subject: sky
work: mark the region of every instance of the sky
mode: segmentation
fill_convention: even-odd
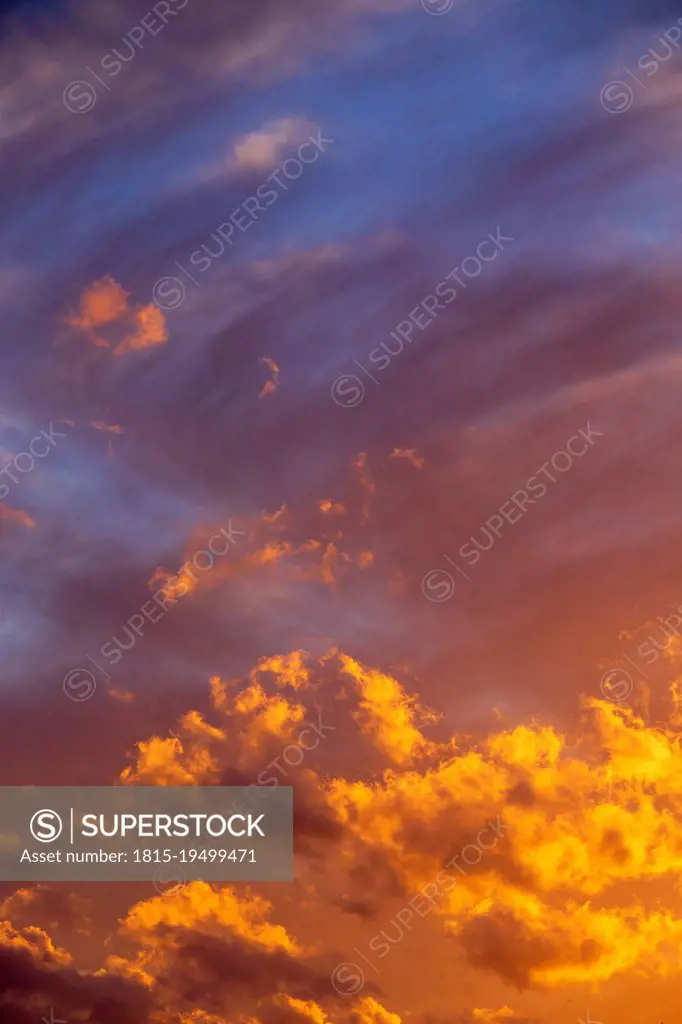
[[[0,1017],[9,1024],[37,1024],[41,1017],[107,1024],[674,1024],[682,997],[682,747],[682,555],[678,554],[682,300],[674,269],[681,257],[682,8],[662,0],[548,4],[533,0],[190,0],[33,2],[0,5],[0,745],[1,785],[293,785],[295,808],[295,879],[286,883],[0,884]],[[298,737],[312,721],[319,742],[308,751]]]

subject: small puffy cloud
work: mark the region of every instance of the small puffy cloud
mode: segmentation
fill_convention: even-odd
[[[106,276],[91,285],[81,296],[79,311],[67,318],[67,324],[85,333],[92,346],[109,349],[116,356],[121,356],[133,351],[141,350],[166,342],[168,338],[163,312],[154,304],[135,306],[130,306],[128,293],[110,276]]]
[[[346,514],[346,508],[341,502],[335,502],[331,499],[322,499],[318,502],[318,506],[322,514],[342,516]]]
[[[235,141],[229,168],[234,170],[263,172],[272,171],[281,160],[292,153],[298,145],[310,135],[313,126],[304,119],[296,117],[287,117],[270,121],[259,130],[243,135]]]
[[[92,329],[113,323],[126,315],[128,308],[128,293],[110,276],[108,275],[93,283],[81,296],[79,312],[68,318],[68,324],[93,334],[93,343],[106,346],[106,342],[96,339]]]

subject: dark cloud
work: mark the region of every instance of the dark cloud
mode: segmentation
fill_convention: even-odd
[[[468,959],[474,967],[493,972],[510,984],[521,990],[534,986],[532,975],[535,970],[573,963],[583,966],[600,959],[600,946],[592,939],[586,940],[576,948],[567,947],[565,936],[548,931],[544,934],[531,933],[522,922],[509,912],[493,911],[486,915],[474,918],[464,924],[459,937]]]
[[[231,942],[185,930],[179,933],[179,946],[173,961],[172,970],[159,979],[162,988],[170,987],[182,1003],[188,1006],[200,1005],[211,1012],[222,1013],[234,1001],[250,997],[266,998],[284,991],[295,998],[316,999],[336,998],[328,973],[313,965],[297,959],[281,951],[265,951],[256,949],[239,942]]]
[[[70,931],[87,933],[89,929],[89,920],[90,902],[77,893],[64,888],[39,884],[15,891],[2,905],[2,914],[16,925],[37,925],[51,931],[58,928]]]
[[[41,959],[37,959],[29,950],[3,941],[0,945],[0,1006],[2,1010],[2,1019],[10,1024],[24,1024],[29,1007],[34,1016],[38,1006],[47,1012],[53,1006],[56,1018],[62,1013],[67,1020],[70,1013],[76,1013],[92,1024],[113,1024],[117,1021],[123,1024],[140,1024],[148,1019],[152,1004],[149,992],[140,985],[115,975],[103,974],[97,976],[82,972],[58,962],[49,950],[45,950]]]

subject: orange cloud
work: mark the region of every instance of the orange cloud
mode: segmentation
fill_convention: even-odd
[[[128,293],[109,275],[93,283],[81,296],[79,313],[67,318],[67,322],[72,326],[82,329],[92,335],[92,343],[107,346],[106,342],[96,338],[92,333],[94,328],[111,324],[125,316],[128,311]]]
[[[135,307],[129,304],[127,292],[109,275],[91,285],[81,296],[79,312],[67,318],[69,325],[83,331],[92,345],[112,350],[114,356],[119,356],[166,342],[168,337],[163,312],[154,304]],[[101,328],[109,328],[110,339],[103,337]]]
[[[383,1007],[377,1000],[372,997],[363,997],[354,1005],[351,1017],[354,1024],[401,1024],[401,1018],[398,1014],[390,1012]]]
[[[311,671],[307,661],[309,657],[304,651],[298,650],[286,655],[274,656],[260,659],[257,665],[251,672],[249,677],[252,682],[256,682],[259,675],[266,673],[272,674],[277,686],[288,686],[296,690],[310,686]]]
[[[132,351],[137,351],[166,342],[168,338],[165,325],[165,318],[163,312],[154,303],[132,311],[134,328],[113,350],[114,356],[120,356]]]
[[[388,758],[398,764],[406,764],[418,757],[433,751],[434,745],[427,741],[415,725],[418,718],[425,722],[433,722],[438,719],[435,714],[420,707],[415,698],[407,696],[398,682],[390,676],[374,670],[364,668],[359,662],[345,655],[340,655],[341,670],[354,681],[360,700],[360,709],[354,716],[362,729]]]
[[[390,458],[401,458],[406,460],[417,469],[421,470],[425,464],[425,460],[416,447],[414,448],[405,449],[396,447],[391,453]]]
[[[129,691],[109,685],[107,691],[112,698],[122,703],[129,704],[134,702],[135,698],[133,693]]]
[[[377,864],[405,896],[433,893],[432,912],[474,967],[491,972],[518,988],[551,988],[604,982],[630,971],[663,978],[682,939],[682,891],[662,907],[655,884],[678,886],[682,870],[682,747],[676,726],[650,725],[633,710],[591,697],[583,703],[584,727],[577,736],[564,735],[551,725],[536,723],[495,731],[478,741],[446,732],[444,723],[393,677],[334,650],[318,660],[300,650],[261,659],[244,680],[211,679],[211,702],[220,724],[188,711],[168,738],[152,737],[137,744],[136,763],[123,771],[120,781],[131,784],[212,784],[230,767],[258,773],[314,717],[316,696],[325,692],[357,734],[349,742],[364,741],[386,764],[368,779],[318,769],[317,755],[296,777],[298,788],[309,784],[340,835],[336,871],[351,872],[339,884],[351,902],[360,900],[378,884]],[[517,1019],[505,1005],[499,1010],[480,1009],[473,1018],[481,1024]],[[386,921],[380,934],[388,950],[398,927]],[[673,714],[680,698],[677,681],[670,691]],[[375,1005],[362,1004],[357,1013],[380,1014]],[[428,739],[423,726],[432,726],[436,735]]]
[[[91,421],[90,426],[99,431],[117,434],[124,434],[125,432],[124,428],[115,424],[110,425],[100,421]]]
[[[3,523],[13,523],[31,529],[35,528],[36,522],[26,511],[13,508],[1,502],[0,503],[0,518]]]
[[[318,502],[318,507],[324,514],[337,515],[341,516],[346,514],[346,509],[344,505],[338,502],[334,502],[330,499],[323,499]]]
[[[300,953],[300,947],[283,926],[271,924],[267,919],[272,906],[268,901],[247,891],[239,894],[230,886],[214,887],[203,881],[194,881],[157,897],[145,900],[133,906],[121,924],[121,934],[152,950],[177,944],[176,928],[190,929],[199,934],[228,938],[236,937],[255,947],[270,951],[280,951],[292,954]]]
[[[286,994],[282,994],[273,998],[272,1003],[273,1007],[280,1007],[285,1011],[289,1010],[292,1020],[297,1020],[303,1024],[328,1024],[329,1019],[324,1011],[316,1002],[293,997]]]

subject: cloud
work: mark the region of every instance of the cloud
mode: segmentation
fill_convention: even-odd
[[[114,356],[121,356],[161,344],[168,341],[164,313],[154,304],[134,306],[129,306],[128,295],[111,276],[106,276],[91,285],[81,296],[79,312],[67,318],[68,325],[84,332],[93,346],[111,349]],[[107,333],[101,328],[111,328]]]
[[[355,1024],[401,1024],[401,1017],[397,1014],[386,1010],[375,998],[367,996],[359,1000],[353,1007],[351,1015],[351,1021]]]
[[[95,974],[73,968],[70,955],[56,947],[42,930],[33,926],[20,930],[13,929],[8,923],[0,923],[0,1002],[3,1008],[3,1020],[10,1024],[24,1024],[58,1006],[65,1015],[71,1014],[97,1024],[142,1024],[149,1019],[151,1004],[148,991],[133,980],[110,974]]]
[[[125,433],[125,429],[121,426],[116,424],[107,424],[101,421],[91,421],[90,426],[99,431],[111,433],[119,435]]]
[[[90,930],[88,915],[90,902],[76,893],[45,885],[36,885],[30,888],[18,888],[0,904],[0,917],[6,918],[16,925],[35,925],[52,930],[60,928],[88,934]]]
[[[365,903],[378,890],[417,894],[445,872],[450,881],[433,908],[446,933],[456,939],[475,968],[491,971],[518,988],[555,986],[607,979],[638,964],[653,973],[665,971],[666,949],[682,935],[682,920],[671,911],[651,910],[631,897],[601,907],[597,899],[615,893],[617,885],[677,875],[682,834],[678,819],[665,806],[680,799],[677,762],[681,756],[675,734],[647,725],[632,712],[595,699],[584,704],[588,731],[578,750],[550,726],[519,726],[458,747],[455,737],[427,741],[416,722],[440,726],[433,714],[422,709],[397,680],[334,651],[317,662],[296,652],[260,661],[245,688],[212,679],[213,704],[226,723],[215,727],[193,711],[182,717],[174,737],[140,742],[137,766],[124,772],[121,781],[149,784],[183,780],[195,784],[216,782],[230,765],[241,772],[265,764],[273,749],[282,748],[310,716],[309,708],[284,696],[288,690],[302,700],[315,693],[320,672],[349,677],[355,686],[356,707],[347,718],[391,765],[371,783],[335,774],[324,777],[307,765],[295,776],[335,827],[319,836],[332,839],[350,867],[349,905]],[[264,904],[243,905],[200,888],[190,895],[181,919],[194,929],[194,914],[217,921],[215,928],[294,953],[282,931],[263,926]],[[172,912],[160,901],[131,915],[130,930],[155,932]],[[531,798],[518,799],[523,786]]]
[[[316,126],[299,117],[285,117],[268,122],[260,129],[242,136],[234,142],[230,164],[230,169],[239,171],[265,173],[274,169],[284,156],[291,155],[292,150],[308,137]]]
[[[419,452],[417,448],[403,448],[395,447],[391,453],[390,458],[401,458],[406,460],[418,470],[422,469],[425,463],[425,459]]]
[[[376,485],[368,464],[368,457],[366,452],[360,452],[351,461],[352,468],[356,471],[359,483],[364,495],[362,510],[362,522],[366,523],[369,519],[371,515],[372,505],[376,490]]]
[[[286,1018],[290,1020],[293,1013],[310,1016],[310,1004],[299,1001],[303,993],[329,996],[332,992],[328,977],[318,971],[306,958],[306,952],[283,926],[271,923],[272,904],[248,889],[237,891],[230,885],[215,886],[196,880],[136,904],[120,924],[118,936],[132,951],[131,957],[111,956],[107,964],[108,969],[124,977],[140,977],[151,990],[160,1007],[176,1006],[186,1012],[192,1008],[222,1015],[228,998],[233,1002],[241,998],[262,1002],[273,996],[272,1008],[287,1009]],[[283,997],[289,992],[295,1000],[292,1004]]]
[[[261,357],[260,361],[266,365],[270,371],[272,375],[271,379],[266,382],[259,395],[261,399],[267,395],[274,393],[278,387],[280,370],[279,366],[271,359],[267,357]]]
[[[23,526],[29,529],[35,528],[36,524],[35,519],[24,510],[10,507],[4,503],[0,502],[0,518],[3,523],[11,523],[19,526]]]
[[[353,681],[360,698],[360,710],[354,713],[363,733],[369,736],[386,757],[402,767],[421,757],[432,755],[436,749],[436,745],[426,740],[414,723],[419,720],[430,725],[437,720],[437,715],[420,707],[416,698],[406,695],[400,684],[390,676],[375,670],[367,669],[354,659],[341,654],[340,659],[340,670]]]
[[[318,502],[318,506],[323,514],[342,516],[346,514],[346,508],[341,502],[335,502],[331,499],[322,499]]]

